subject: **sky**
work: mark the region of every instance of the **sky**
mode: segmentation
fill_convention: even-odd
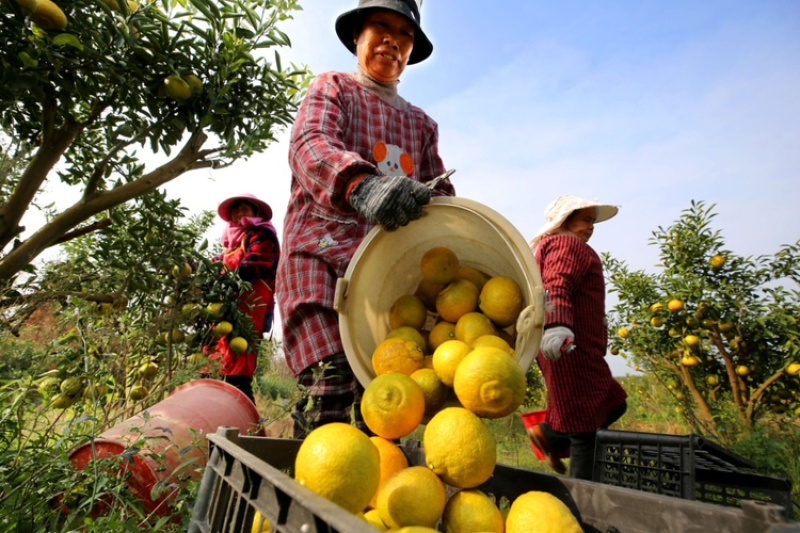
[[[796,214],[800,193],[800,3],[795,0],[618,0],[610,3],[593,0],[425,0],[421,8],[422,27],[435,47],[428,61],[408,67],[401,79],[399,94],[434,117],[440,129],[440,151],[446,166],[458,170],[452,178],[459,196],[479,201],[503,215],[528,240],[544,221],[544,209],[554,198],[568,193],[621,206],[618,216],[597,226],[590,244],[598,253],[607,252],[636,270],[657,271],[657,249],[647,243],[655,229],[673,224],[695,199],[716,205],[714,227],[720,230],[729,250],[742,255],[770,254],[800,238],[800,223]],[[251,191],[272,204],[276,226],[282,231],[290,180],[286,131],[268,151],[222,170],[192,172],[166,186],[169,196],[179,197],[192,212],[213,208],[227,196]],[[282,28],[291,38],[292,48],[281,50],[282,60],[306,65],[314,72],[356,70],[356,59],[340,44],[333,29],[336,16],[358,5],[356,0],[300,0],[304,9]],[[620,357],[608,356],[615,376],[633,372]],[[213,239],[221,235],[221,223],[210,232]]]

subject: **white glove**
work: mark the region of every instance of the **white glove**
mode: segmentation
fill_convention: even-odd
[[[549,360],[558,360],[562,354],[562,348],[567,341],[574,342],[574,334],[571,329],[563,326],[556,326],[545,330],[543,335],[540,349],[545,358]]]

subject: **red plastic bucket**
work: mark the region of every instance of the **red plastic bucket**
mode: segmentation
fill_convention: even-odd
[[[122,469],[130,473],[128,486],[132,494],[142,501],[149,511],[164,516],[168,514],[169,490],[153,500],[153,489],[159,481],[180,483],[190,479],[199,479],[208,457],[206,434],[215,433],[220,426],[235,427],[243,434],[264,435],[259,426],[260,416],[255,406],[246,395],[235,387],[222,381],[210,379],[200,379],[185,384],[175,389],[169,397],[101,434],[95,440],[72,451],[70,459],[76,469],[83,470],[95,459],[116,457],[133,448],[139,448],[136,454],[125,454],[127,460],[122,462]],[[188,468],[176,470],[179,466],[195,459]]]
[[[535,426],[545,421],[546,417],[546,410],[521,414],[521,416],[526,429],[529,430]],[[539,461],[544,461],[547,459],[542,452],[534,443],[531,439],[531,445],[536,456]],[[570,454],[570,450],[568,448],[567,450],[556,452],[554,456],[561,459],[568,458]]]

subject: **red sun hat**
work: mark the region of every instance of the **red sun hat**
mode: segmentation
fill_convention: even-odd
[[[272,216],[272,210],[269,205],[252,194],[246,193],[231,197],[221,202],[218,208],[218,214],[225,222],[230,222],[230,212],[232,207],[236,202],[240,201],[248,203],[256,207],[260,217],[267,221],[271,220]]]

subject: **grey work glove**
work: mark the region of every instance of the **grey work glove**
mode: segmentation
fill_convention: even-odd
[[[549,360],[558,360],[562,354],[562,348],[565,348],[565,344],[568,340],[571,344],[574,340],[574,334],[570,328],[562,326],[556,326],[545,330],[541,342],[541,351],[545,358]]]
[[[403,176],[379,176],[371,175],[366,178],[356,187],[351,196],[350,201],[352,207],[372,223],[380,224],[388,231],[393,231],[421,217],[423,206],[429,203],[431,196],[431,191],[425,185]]]

